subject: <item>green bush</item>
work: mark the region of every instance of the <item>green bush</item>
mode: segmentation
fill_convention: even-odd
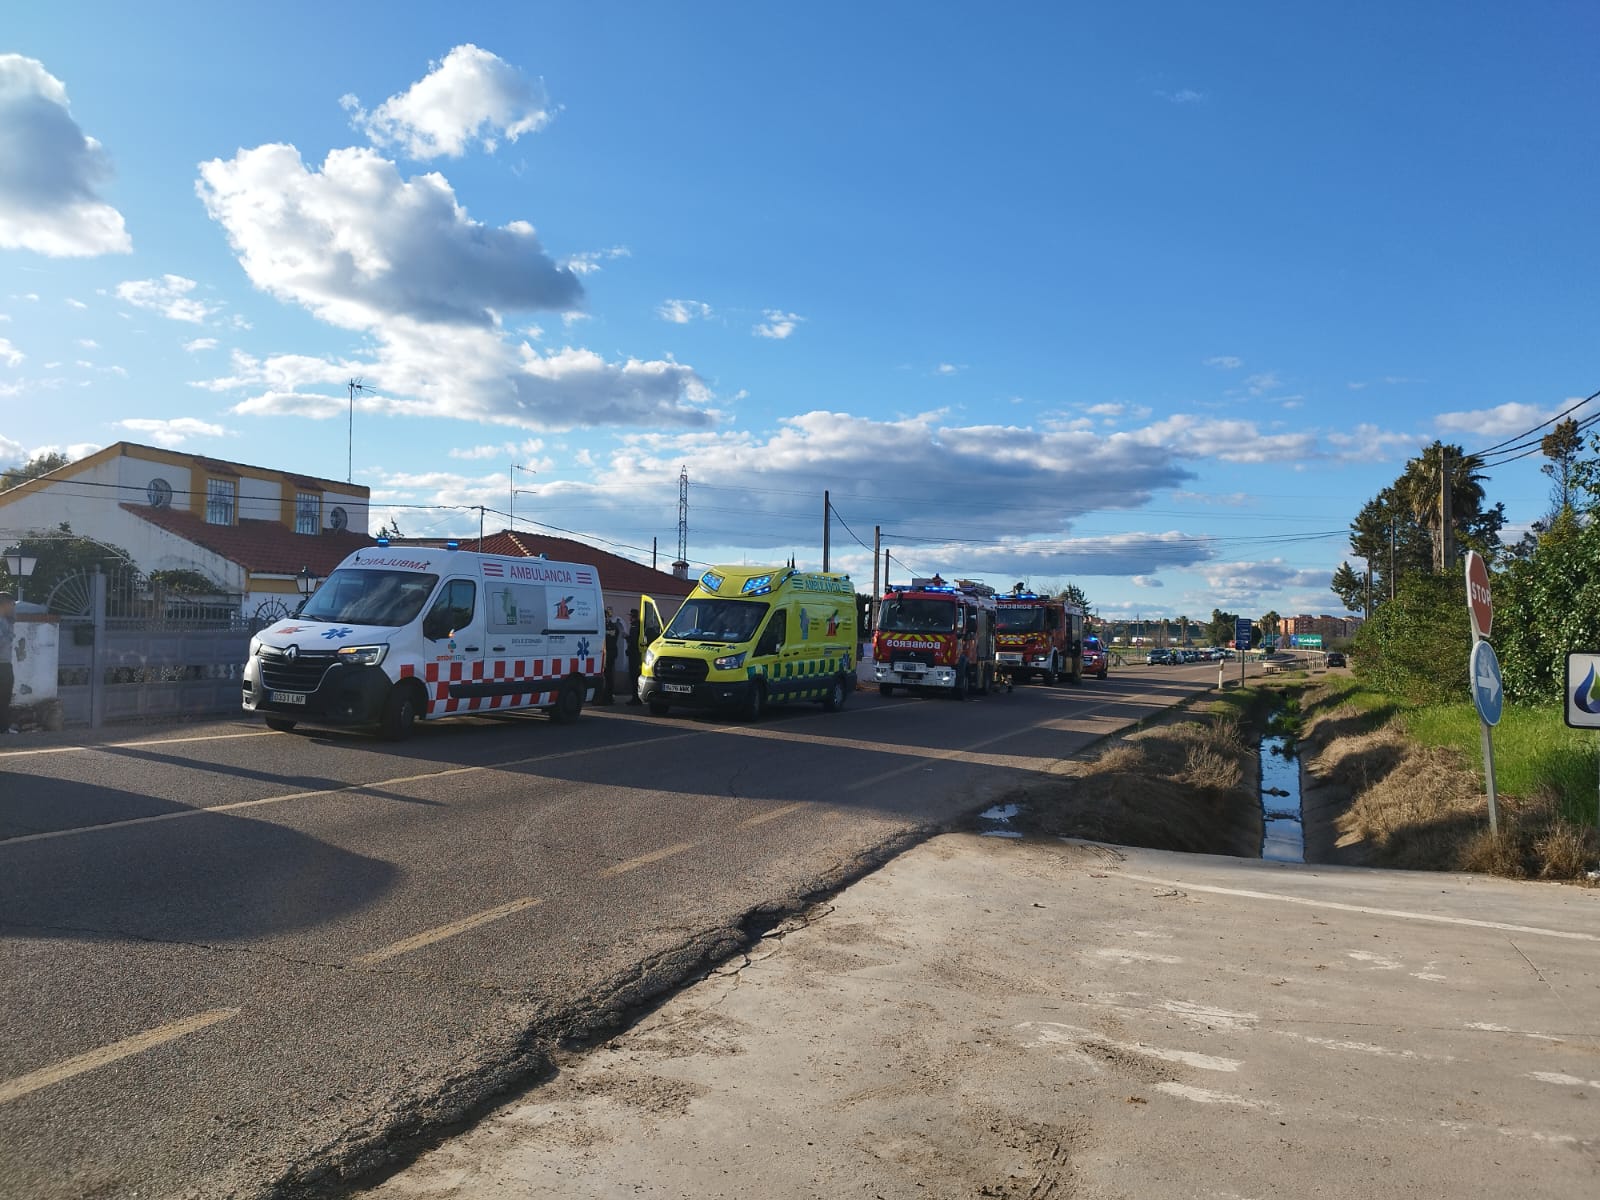
[[[1415,704],[1456,701],[1469,693],[1468,661],[1471,649],[1471,630],[1465,602],[1465,588],[1450,577],[1414,574],[1400,580],[1395,598],[1383,604],[1357,634],[1353,670],[1363,684]]]

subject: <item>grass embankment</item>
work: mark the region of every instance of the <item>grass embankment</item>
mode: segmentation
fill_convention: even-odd
[[[1225,701],[1202,711],[1182,713],[1112,741],[1091,761],[1074,764],[1071,773],[1042,779],[1014,790],[1002,799],[1020,806],[1014,827],[1029,833],[1181,851],[1246,856],[1259,856],[1262,838],[1262,816],[1256,778],[1257,728],[1266,715],[1259,706],[1270,699],[1229,694]]]
[[[1479,719],[1471,703],[1413,705],[1367,689],[1351,676],[1332,675],[1301,688],[1306,762],[1319,782],[1341,791],[1347,802],[1336,819],[1339,847],[1347,861],[1420,869],[1479,871],[1513,877],[1579,880],[1600,861],[1600,833],[1596,832],[1597,768],[1595,739],[1565,727],[1560,708],[1507,707],[1501,724],[1493,730],[1500,836],[1489,834]]]

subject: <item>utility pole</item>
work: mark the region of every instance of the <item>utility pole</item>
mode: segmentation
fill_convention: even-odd
[[[830,568],[830,527],[831,507],[828,490],[824,490],[824,515],[822,545],[822,570],[825,574]]]
[[[872,588],[869,607],[870,619],[872,628],[876,627],[876,620],[881,593],[881,588],[879,555],[881,546],[881,526],[874,526],[874,564]]]
[[[680,469],[679,490],[678,556],[673,566],[675,576],[684,580],[688,577],[687,544],[688,512],[688,495],[689,481],[686,465]]]
[[[514,533],[515,511],[515,496],[519,491],[515,486],[515,474],[517,470],[533,473],[532,469],[519,464],[512,464],[510,468],[510,497],[509,514],[510,528]],[[519,489],[522,491],[531,493],[531,489]]]
[[[1450,572],[1454,556],[1449,457],[1442,446],[1439,457],[1440,477],[1440,556],[1439,573],[1444,574]]]

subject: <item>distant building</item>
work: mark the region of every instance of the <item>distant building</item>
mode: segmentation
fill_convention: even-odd
[[[1314,634],[1322,636],[1325,643],[1335,639],[1345,640],[1353,638],[1363,623],[1363,617],[1345,617],[1300,615],[1293,617],[1282,617],[1279,621],[1279,632],[1284,643],[1293,635]]]
[[[298,602],[300,570],[323,578],[351,551],[374,541],[367,533],[370,492],[365,486],[119,441],[82,459],[0,493],[0,538],[13,542],[22,536],[48,533],[67,523],[72,533],[123,549],[144,575],[166,570],[191,570],[215,584],[217,594],[239,596],[244,616],[276,603],[291,608]]]

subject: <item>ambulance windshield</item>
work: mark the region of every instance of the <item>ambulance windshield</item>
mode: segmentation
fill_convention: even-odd
[[[996,631],[1003,633],[1021,633],[1039,631],[1044,629],[1045,610],[1040,607],[1010,607],[1002,605],[997,610]]]
[[[438,581],[437,575],[406,571],[340,569],[333,572],[297,614],[298,619],[378,626],[400,627],[410,623],[419,614]]]
[[[710,642],[742,643],[752,638],[770,606],[763,601],[692,597],[678,611],[662,636],[666,638]]]
[[[878,629],[887,632],[915,632],[948,633],[954,631],[960,612],[959,606],[951,601],[909,598],[895,598],[884,601],[881,608]]]

